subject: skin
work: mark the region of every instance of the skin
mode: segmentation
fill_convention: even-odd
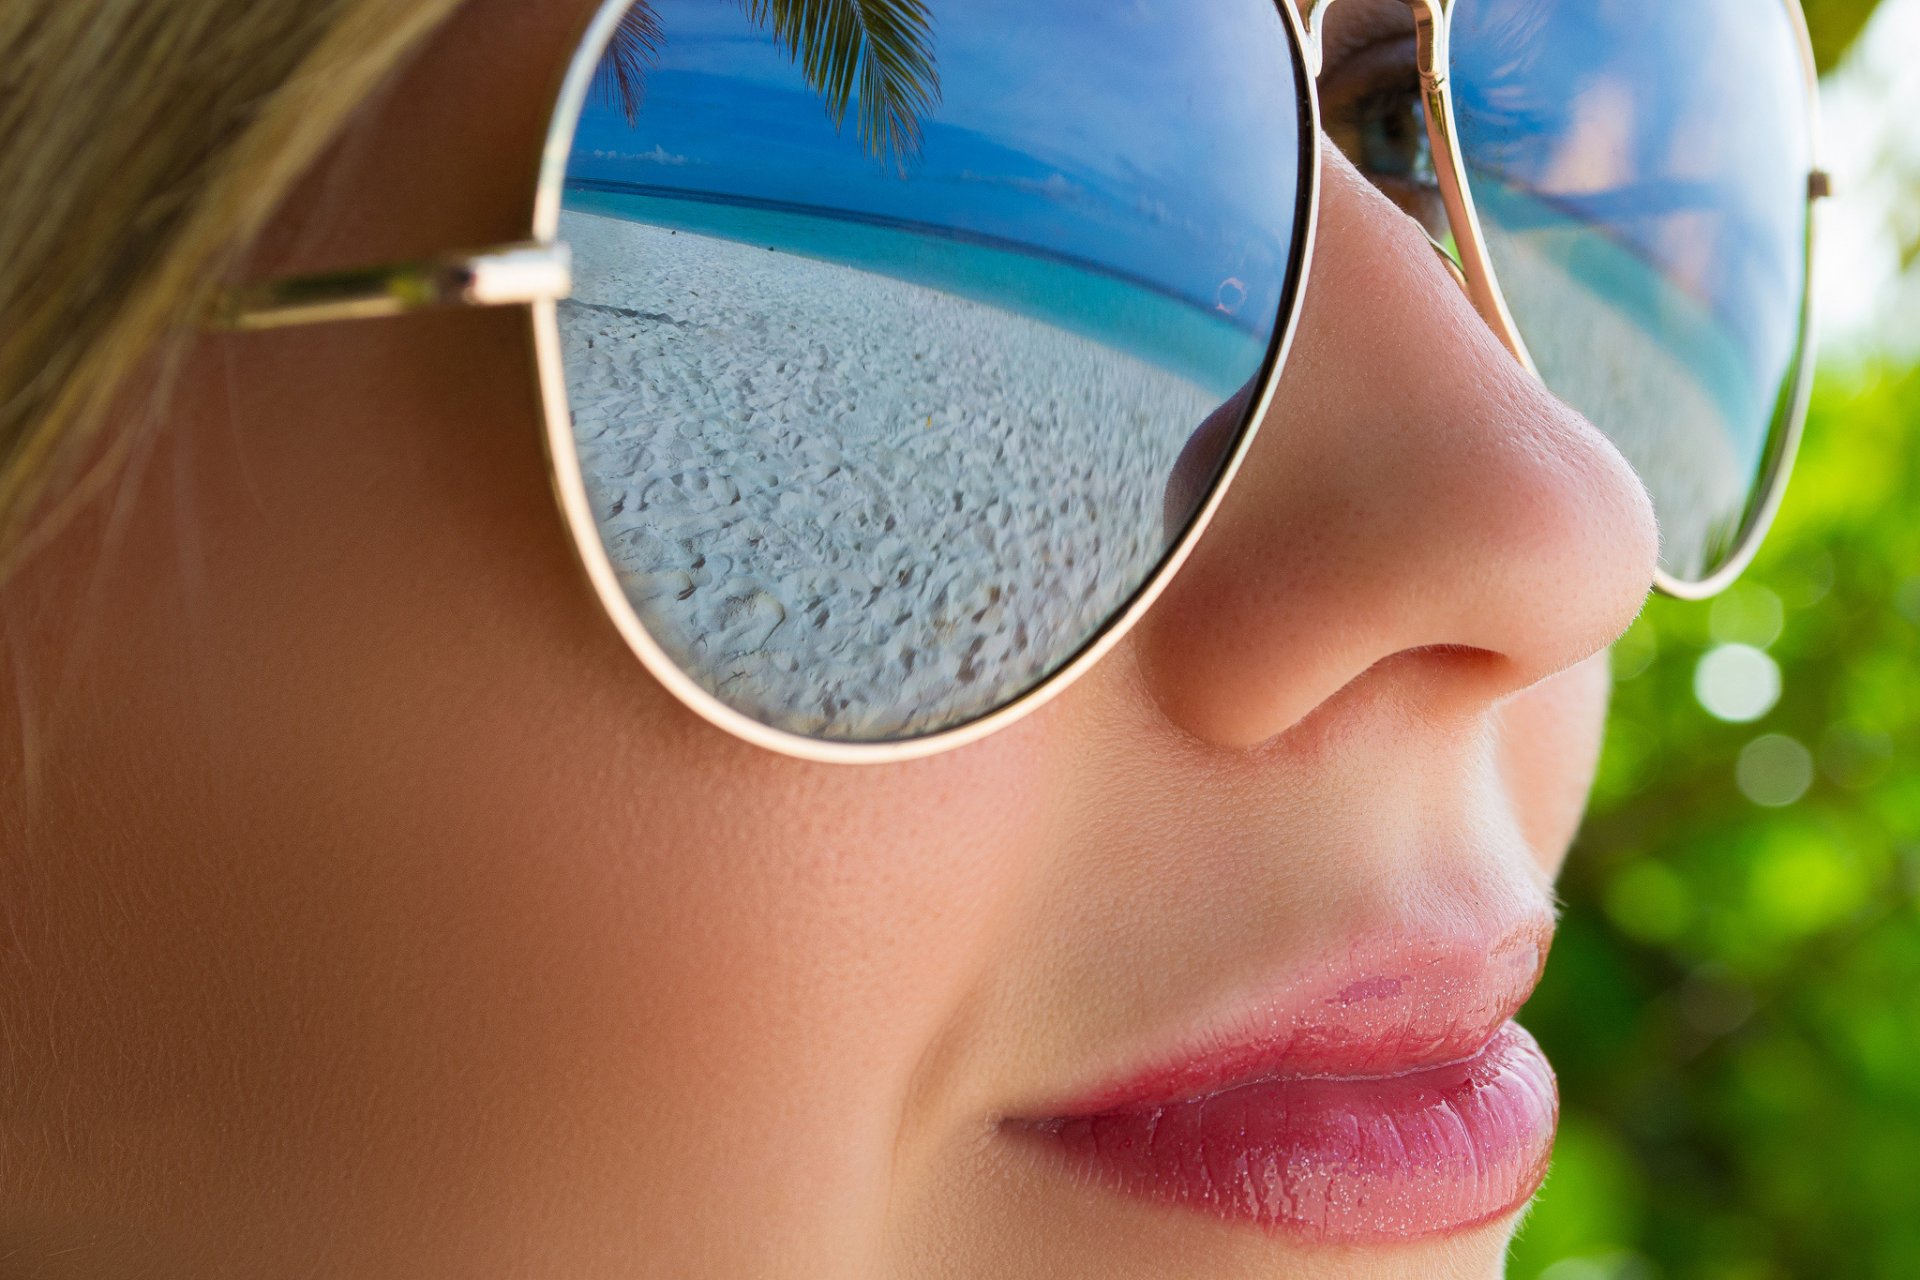
[[[1373,933],[1430,933],[1544,909],[1590,784],[1606,697],[1605,647],[1635,615],[1652,575],[1656,535],[1642,488],[1600,434],[1524,375],[1478,320],[1413,223],[1330,150],[1317,255],[1298,339],[1268,426],[1194,557],[1135,633],[1059,700],[979,744],[913,764],[860,768],[805,764],[742,744],[693,716],[643,673],[580,580],[546,486],[524,323],[516,313],[452,313],[201,341],[129,477],[0,595],[0,1033],[0,1271],[30,1276],[1497,1276],[1513,1217],[1447,1238],[1365,1250],[1319,1250],[1093,1190],[1008,1140],[995,1125],[1169,1041],[1196,1002]],[[549,87],[590,4],[473,0],[309,177],[253,263],[259,276],[517,238]]]

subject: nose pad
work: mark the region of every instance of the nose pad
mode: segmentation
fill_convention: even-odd
[[[1451,252],[1436,238],[1428,231],[1427,238],[1429,243],[1438,255],[1450,275],[1471,301],[1471,291],[1464,271]]]

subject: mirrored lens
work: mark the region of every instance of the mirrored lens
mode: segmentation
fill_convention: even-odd
[[[876,742],[940,732],[991,712],[1029,692],[1091,643],[1143,588],[1186,532],[1237,444],[1292,293],[1303,226],[1301,104],[1289,31],[1272,1],[845,0],[846,23],[800,22],[819,5],[655,0],[629,10],[602,65],[570,149],[559,232],[572,248],[576,289],[558,312],[577,454],[602,545],[649,637],[704,691],[765,725],[821,739]]]
[[[1665,5],[1636,0],[1457,0],[1453,7],[1452,80],[1461,143],[1491,260],[1518,327],[1546,383],[1608,433],[1638,470],[1656,502],[1666,571],[1689,582],[1707,578],[1736,552],[1777,462],[1806,342],[1810,96],[1798,37],[1784,0],[1695,0]]]

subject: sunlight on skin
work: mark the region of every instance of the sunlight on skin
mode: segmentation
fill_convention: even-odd
[[[8,590],[0,697],[34,695],[41,741],[0,719],[0,770],[36,749],[48,783],[31,801],[0,787],[0,860],[20,964],[0,965],[0,1024],[9,1029],[6,1204],[52,1275],[515,1275],[1038,1276],[1493,1280],[1518,1209],[1453,1233],[1366,1247],[1299,1239],[1100,1192],[1002,1127],[1191,1043],[1201,1007],[1240,1012],[1375,947],[1392,956],[1340,992],[1425,966],[1412,944],[1437,937],[1484,964],[1495,932],[1542,918],[1590,786],[1609,680],[1603,652],[1644,601],[1656,547],[1645,490],[1603,436],[1519,371],[1408,219],[1338,154],[1328,154],[1316,259],[1293,355],[1260,438],[1194,557],[1123,645],[1044,710],[970,747],[906,765],[857,768],[808,765],[719,733],[645,675],[580,579],[545,471],[523,316],[472,311],[209,340],[191,355],[154,456],[112,511],[120,537],[82,521]],[[588,1],[473,0],[327,157],[267,236],[260,271],[402,258],[424,246],[497,243],[524,232],[523,170],[499,157],[534,154],[552,79]]]

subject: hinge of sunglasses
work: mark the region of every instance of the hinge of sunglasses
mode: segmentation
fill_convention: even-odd
[[[315,323],[392,316],[435,307],[502,306],[563,299],[572,292],[570,252],[565,243],[524,242],[482,250],[446,254],[422,261],[286,278],[229,290],[217,301],[211,321],[214,327],[236,330],[254,330]]]
[[[1833,194],[1833,181],[1831,173],[1825,170],[1815,169],[1808,174],[1808,199],[1814,201],[1830,198]]]

